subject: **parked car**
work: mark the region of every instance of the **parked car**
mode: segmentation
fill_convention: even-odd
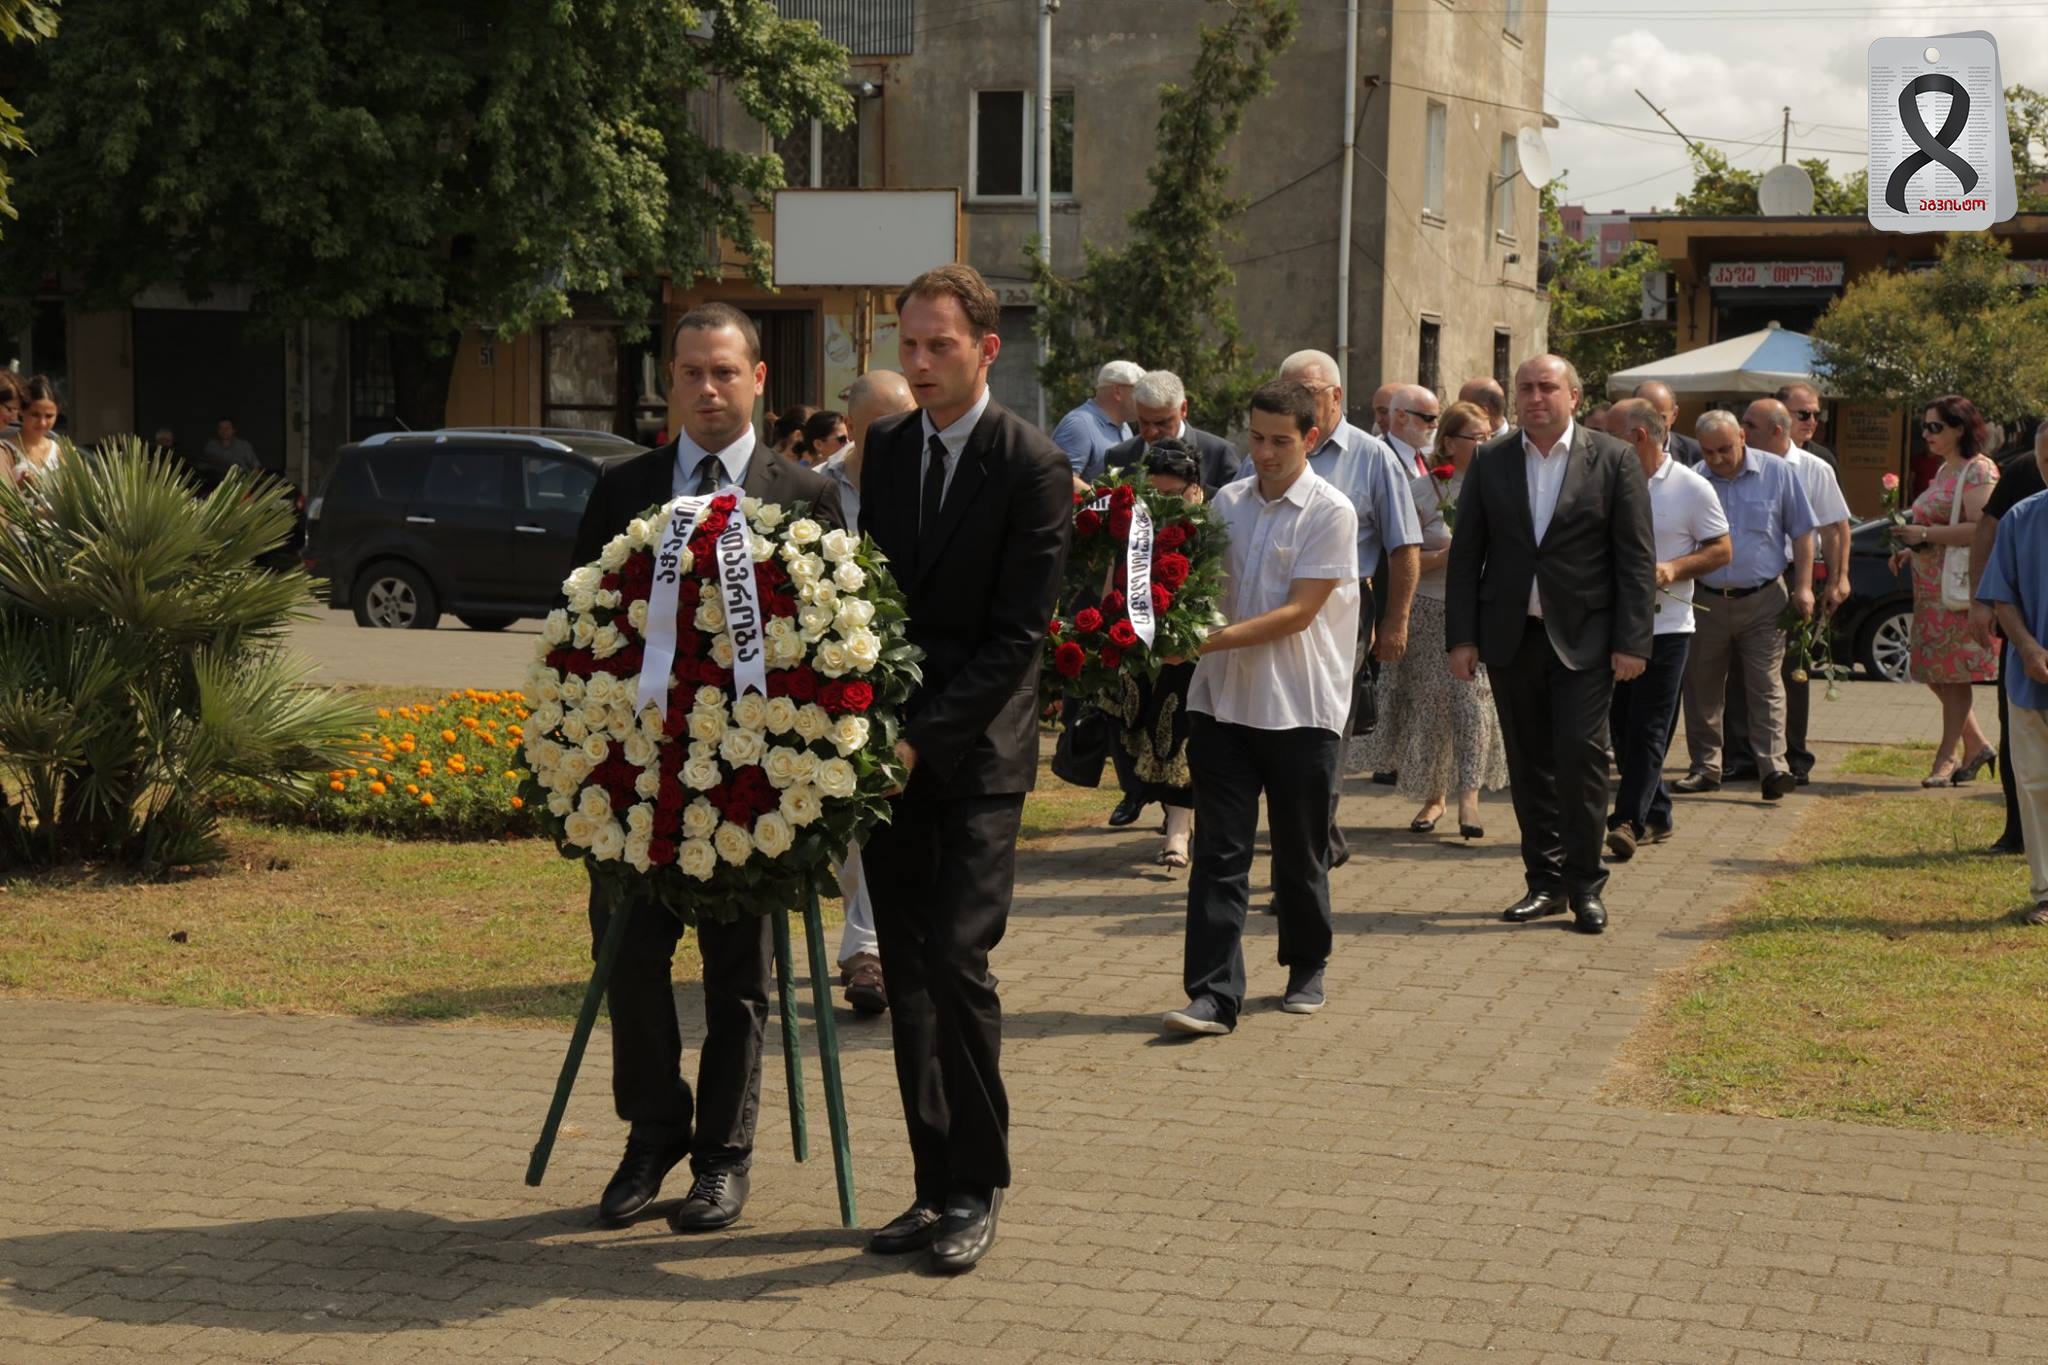
[[[432,630],[445,612],[476,630],[501,630],[519,618],[543,615],[556,604],[571,562],[577,526],[600,471],[645,449],[610,433],[550,429],[450,429],[433,431],[382,433],[344,447],[308,513],[307,570],[328,579],[331,608],[352,610],[359,626]]]
[[[1851,525],[1851,594],[1836,613],[1833,640],[1837,663],[1863,668],[1873,679],[1908,682],[1912,593],[1910,570],[1895,572],[1888,566],[1890,520],[1879,518]]]

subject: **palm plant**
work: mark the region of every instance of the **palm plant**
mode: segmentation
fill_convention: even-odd
[[[309,615],[313,583],[303,572],[260,569],[253,561],[286,541],[294,516],[274,480],[237,471],[200,498],[173,464],[132,436],[66,458],[57,471],[17,489],[0,480],[0,860],[46,864],[88,857],[118,858],[148,867],[201,861],[220,855],[214,801],[224,783],[237,778],[290,788],[343,762],[343,746],[367,721],[366,708],[302,684],[307,670],[284,650],[289,623]]]

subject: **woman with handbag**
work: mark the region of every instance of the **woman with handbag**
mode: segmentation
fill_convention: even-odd
[[[1924,787],[1962,785],[1988,766],[1996,775],[1996,750],[1987,740],[1973,713],[1972,685],[1997,678],[1998,643],[1982,644],[1969,628],[1969,547],[1976,524],[1999,476],[1999,468],[1983,453],[1988,441],[1988,425],[1973,401],[1959,395],[1944,395],[1927,404],[1920,427],[1927,447],[1943,464],[1910,508],[1909,521],[1895,532],[1901,548],[1890,558],[1894,571],[1910,560],[1913,567],[1914,610],[1911,629],[1911,678],[1929,686],[1942,706],[1943,734]]]

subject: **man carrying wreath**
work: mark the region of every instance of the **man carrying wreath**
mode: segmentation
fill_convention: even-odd
[[[624,1157],[599,1202],[600,1219],[613,1224],[631,1221],[656,1199],[666,1174],[688,1155],[694,1184],[668,1221],[677,1232],[713,1231],[736,1222],[745,1203],[758,1107],[773,950],[771,921],[764,915],[735,924],[699,922],[706,1027],[695,1092],[681,1076],[681,1040],[670,972],[682,922],[667,906],[651,902],[632,912],[606,994],[612,1031],[614,1107],[630,1127]],[[751,417],[767,378],[758,333],[746,315],[724,303],[707,303],[684,313],[674,331],[670,403],[682,429],[675,441],[609,468],[596,484],[580,522],[572,563],[590,564],[633,519],[676,496],[714,493],[729,488],[783,507],[806,502],[813,519],[832,527],[841,521],[836,489],[828,480],[758,444]],[[609,913],[594,885],[589,909],[595,952],[609,925]]]

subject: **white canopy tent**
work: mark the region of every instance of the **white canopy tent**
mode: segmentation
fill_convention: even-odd
[[[1640,385],[1654,380],[1666,384],[1678,399],[1773,393],[1784,385],[1797,382],[1818,383],[1812,340],[1804,334],[1783,330],[1775,322],[1762,330],[1611,374],[1606,385],[1611,398],[1627,397]]]

